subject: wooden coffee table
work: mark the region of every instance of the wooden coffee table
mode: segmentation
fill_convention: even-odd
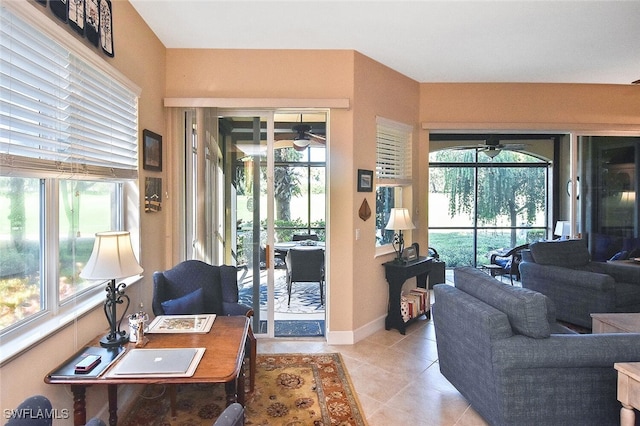
[[[620,413],[620,422],[621,426],[635,426],[635,413],[634,409],[640,409],[640,363],[636,362],[634,363],[615,363],[614,366],[618,373],[618,387],[617,385],[618,399],[622,405]]]
[[[226,392],[228,405],[236,401],[244,405],[244,371],[243,367],[245,342],[247,338],[249,327],[249,318],[242,316],[217,316],[209,333],[203,334],[182,333],[178,334],[147,334],[149,341],[144,348],[174,348],[205,347],[205,352],[192,377],[170,378],[156,377],[134,378],[107,378],[104,374],[96,378],[52,378],[49,373],[45,378],[45,383],[56,384],[70,384],[73,393],[74,409],[74,426],[84,425],[86,421],[86,406],[85,395],[87,386],[96,385],[108,385],[110,425],[117,426],[117,386],[121,384],[169,384],[192,383],[224,383]],[[90,346],[98,346],[101,335],[86,344]],[[127,348],[133,348],[135,344],[129,344]],[[56,371],[60,366],[51,371]]]
[[[592,333],[640,333],[640,313],[591,313],[592,321]]]
[[[618,372],[618,388],[617,386],[618,399],[622,405],[620,416],[620,423],[624,426],[631,426],[635,425],[635,415],[634,408],[640,409],[640,363],[615,363],[614,367]],[[592,320],[592,333],[640,333],[640,313],[596,313],[591,314]]]

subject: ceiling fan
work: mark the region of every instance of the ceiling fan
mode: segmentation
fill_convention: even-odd
[[[326,137],[323,128],[318,128],[315,132],[311,125],[302,123],[302,116],[301,118],[301,122],[292,127],[292,132],[287,132],[281,133],[276,137],[277,141],[277,145],[283,146],[291,146],[298,151],[302,151],[312,144],[311,143],[325,145],[326,143]]]
[[[501,143],[500,139],[496,135],[491,135],[485,140],[483,144],[472,145],[464,146],[460,146],[452,148],[457,150],[472,149],[476,149],[477,152],[481,152],[493,159],[503,150],[508,150],[515,151],[522,150],[528,145],[521,143]]]

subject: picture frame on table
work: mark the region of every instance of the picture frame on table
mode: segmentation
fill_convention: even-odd
[[[412,262],[417,260],[418,258],[417,252],[413,246],[409,246],[411,247],[406,247],[403,251],[402,256],[406,262]]]
[[[357,184],[357,192],[373,192],[373,170],[358,169]]]
[[[162,171],[162,136],[149,130],[145,129],[143,131],[143,169],[153,171]]]

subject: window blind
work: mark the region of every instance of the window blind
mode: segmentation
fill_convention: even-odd
[[[67,48],[41,32],[5,8],[0,6],[0,158],[0,165],[60,173],[75,173],[118,178],[137,178],[138,151],[137,138],[138,97],[135,93]]]
[[[412,130],[411,126],[385,119],[377,118],[376,167],[376,175],[378,179],[385,180],[405,181],[411,179],[412,173],[412,148],[411,144],[412,140]]]

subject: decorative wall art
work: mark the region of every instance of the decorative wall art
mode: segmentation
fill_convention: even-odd
[[[146,129],[143,132],[143,169],[153,171],[162,171],[162,136]]]
[[[366,199],[367,198],[365,198],[362,203],[358,213],[359,213],[359,217],[364,221],[368,220],[371,216],[371,210]]]
[[[64,22],[67,22],[71,28],[81,36],[85,37],[91,45],[98,47],[99,46],[103,53],[110,57],[114,56],[113,26],[112,15],[112,4],[111,0],[48,0],[51,11],[58,18]],[[41,5],[46,6],[47,0],[35,0]]]
[[[68,17],[69,25],[77,32],[81,35],[84,35],[85,21],[85,0],[68,0]]]
[[[146,177],[145,182],[145,212],[157,212],[161,211],[162,189],[162,179],[160,178]]]
[[[373,171],[369,170],[358,169],[358,173],[357,190],[359,192],[373,192]]]

